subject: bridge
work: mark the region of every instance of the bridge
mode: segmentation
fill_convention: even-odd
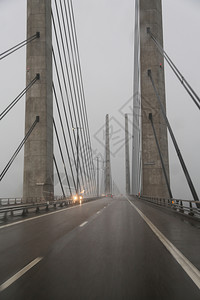
[[[117,14],[117,9],[126,21],[128,14],[134,23],[131,48],[134,52],[133,62],[128,62],[133,72],[133,83],[127,85],[121,77],[118,93],[124,89],[130,89],[133,96],[123,100],[116,116],[114,112],[115,94],[109,95],[109,81],[115,81],[105,71],[105,59],[108,54],[110,62],[116,53],[109,55],[105,50],[110,41],[115,42],[114,37],[100,41],[99,36],[93,32],[89,40],[79,35],[80,28],[92,29],[89,18],[96,24],[100,21],[87,13],[93,3],[68,0],[27,0],[17,4],[4,2],[0,3],[1,12],[13,11],[13,25],[21,14],[21,7],[27,14],[26,25],[27,36],[17,40],[13,33],[7,37],[0,50],[0,64],[7,69],[15,60],[16,66],[9,75],[9,82],[2,86],[3,96],[7,98],[0,106],[0,131],[2,135],[2,160],[0,174],[0,299],[7,299],[195,299],[200,299],[200,207],[197,180],[176,135],[177,131],[168,113],[165,76],[169,74],[180,88],[197,116],[200,105],[198,90],[180,69],[173,58],[164,47],[163,22],[164,3],[160,0],[137,0],[119,4],[110,2],[98,4],[107,9],[104,22],[111,26],[110,13],[116,14],[116,27],[121,28],[123,23]],[[91,55],[84,64],[81,39],[87,44],[86,49],[95,45],[103,57],[97,72]],[[174,188],[171,159],[172,150],[181,171],[181,186]],[[107,82],[101,95],[95,95],[92,85],[101,72]],[[26,56],[26,70],[20,70],[20,63]],[[25,125],[25,133],[21,134],[19,128],[21,120]],[[87,68],[92,70],[93,80],[87,78]],[[22,88],[18,68],[26,82]],[[107,99],[99,103],[98,99],[107,92]],[[179,110],[184,112],[184,104],[179,104]],[[122,73],[122,69],[116,68],[113,73]],[[199,168],[194,153],[195,168]],[[188,190],[184,198],[181,190]],[[126,62],[126,56],[122,61],[121,68]],[[190,135],[196,144],[197,137]],[[7,101],[11,94],[14,100]],[[116,44],[120,49],[120,40]]]

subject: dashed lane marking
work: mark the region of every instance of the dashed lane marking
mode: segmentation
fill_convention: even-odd
[[[83,222],[80,226],[81,227],[85,226],[88,222],[89,221],[87,221]]]

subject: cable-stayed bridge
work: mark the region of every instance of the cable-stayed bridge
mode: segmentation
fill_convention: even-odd
[[[1,199],[0,208],[1,223],[0,228],[1,241],[0,248],[0,294],[2,299],[164,299],[199,299],[200,294],[199,223],[199,197],[187,166],[166,113],[164,63],[168,64],[188,94],[196,109],[200,108],[199,96],[163,48],[162,7],[160,0],[149,1],[135,0],[134,66],[133,111],[131,129],[128,114],[124,115],[124,168],[126,176],[126,195],[121,195],[119,187],[114,180],[118,175],[113,172],[111,156],[111,131],[109,114],[105,120],[104,158],[93,157],[88,114],[75,20],[75,14],[72,0],[27,0],[27,38],[0,54],[0,62],[11,57],[25,46],[27,50],[26,85],[0,114],[1,123],[26,96],[25,127],[25,134],[8,162],[2,170],[0,175],[1,185],[12,169],[13,163],[24,147],[24,171],[23,194],[21,198]],[[172,141],[192,196],[192,201],[174,198],[169,175],[168,138],[167,131]],[[56,196],[55,187],[58,183],[60,195]],[[100,165],[104,166],[100,177]],[[129,141],[129,133],[133,136]]]

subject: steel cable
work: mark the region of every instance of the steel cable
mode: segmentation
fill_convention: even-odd
[[[71,187],[70,185],[69,178],[67,173],[66,166],[64,158],[62,149],[58,133],[56,125],[54,119],[53,120],[53,124],[56,135],[57,141],[59,147],[60,153],[61,156],[64,169],[66,178],[68,185],[69,190],[70,192],[71,197],[72,195]]]
[[[65,199],[65,194],[62,182],[58,167],[55,156],[53,154],[53,160],[56,168],[58,179],[59,177],[59,182],[62,190],[63,196]]]
[[[36,125],[39,121],[39,116],[37,116],[36,119],[26,134],[24,138],[18,147],[9,161],[5,167],[0,175],[0,182],[3,179],[9,169],[16,157],[19,153],[25,143],[32,132]]]
[[[78,43],[77,35],[76,33],[75,18],[74,14],[72,1],[70,1],[70,7],[68,1],[68,6],[69,12],[70,22],[72,26],[72,32],[74,32],[73,37],[73,41],[75,52],[76,64],[77,72],[80,84],[80,89],[82,97],[83,105],[87,127],[87,133],[89,146],[90,160],[91,167],[93,171],[93,181],[94,187],[93,192],[95,192],[96,186],[95,188],[96,183],[95,180],[94,165],[92,155],[91,141],[90,136],[88,118],[87,113],[85,96],[83,84],[82,69],[81,71],[80,57]]]
[[[67,153],[69,164],[71,172],[73,183],[75,188],[76,185],[74,177],[74,175],[72,167],[71,160],[68,147],[67,144],[67,143],[64,127],[61,115],[60,109],[59,107],[57,95],[55,90],[54,83],[53,86],[53,91],[56,102],[56,105],[58,113],[61,126],[64,140],[65,145]],[[70,133],[68,121],[67,122],[68,134],[69,134],[71,145],[72,149],[73,149],[71,137],[71,133]],[[74,159],[75,161],[75,156]]]
[[[21,42],[15,46],[7,50],[0,54],[0,60],[1,60],[18,50],[32,41],[38,38],[40,38],[40,34],[39,32],[35,32],[37,33],[31,37],[27,39],[22,42]]]
[[[156,45],[159,51],[163,56],[166,60],[169,65],[179,80],[190,96],[198,108],[200,109],[200,98],[185,78],[170,58],[162,46],[157,40],[151,31],[150,28],[147,28],[147,31],[150,35],[152,39]]]
[[[76,109],[75,111],[75,107],[74,105],[72,89],[70,79],[68,68],[68,67],[65,50],[64,42],[62,32],[60,19],[58,9],[57,3],[55,0],[56,12],[59,28],[60,34],[63,51],[65,63],[67,73],[67,77],[69,85],[70,95],[72,101],[72,105],[74,114],[75,122],[77,125],[77,118],[78,116],[78,121],[81,125],[80,118],[78,107],[75,90],[74,89],[75,101],[77,111]],[[87,169],[85,171],[85,164],[83,162],[83,155],[81,151],[82,165],[84,175],[86,175]],[[84,141],[82,136],[82,132],[81,130],[82,144],[84,144]],[[76,116],[77,114],[77,117]]]
[[[67,97],[67,102],[70,116],[71,124],[71,128],[75,127],[73,122],[71,106],[70,107],[68,92],[67,88],[67,84],[66,79],[64,73],[64,68],[63,66],[61,53],[59,44],[57,32],[54,18],[53,13],[52,11],[52,16],[53,26],[55,34],[57,47],[58,51],[60,64],[61,68],[62,74],[65,90]],[[64,104],[64,100],[62,98],[63,102],[63,106],[65,114],[65,117],[67,121],[67,116],[66,109]],[[85,181],[83,181],[82,168],[80,167],[82,183]],[[56,62],[56,59],[54,51],[53,50],[53,54],[54,62]],[[74,141],[76,143],[75,133],[73,131]],[[57,74],[59,77],[58,72],[58,67],[57,70]]]
[[[40,75],[38,74],[36,74],[36,76],[28,85],[12,102],[8,105],[0,115],[0,120],[2,120],[8,113],[18,102],[27,92],[33,85],[36,81],[40,79]]]
[[[78,118],[80,113],[81,118],[79,118],[79,122],[81,127],[84,129],[85,129],[85,125],[84,123],[83,114],[81,106],[81,102],[78,85],[75,67],[74,57],[73,53],[72,44],[71,34],[70,31],[68,18],[67,17],[65,21],[62,3],[62,1],[60,0],[60,6],[62,18],[63,28],[64,28],[65,40],[68,54],[69,60],[70,70],[72,81],[74,93],[77,109],[78,112],[78,105],[77,100],[78,98],[79,106],[79,111]],[[83,152],[85,158],[85,162],[87,174],[88,179],[90,177],[89,175],[91,172],[89,168],[89,171],[87,167],[88,157],[88,152]],[[81,130],[81,133],[82,141],[84,137],[84,143],[83,141],[82,144],[87,146],[86,135],[85,131],[86,130],[83,130],[83,134]],[[67,36],[67,30],[68,29],[68,31],[69,39]],[[70,44],[71,52],[71,56],[69,46]],[[65,22],[67,25],[67,29],[66,30],[66,27]],[[73,64],[73,69],[72,67]],[[72,63],[71,61],[72,59]],[[74,69],[74,73],[73,71]]]
[[[148,75],[152,84],[153,88],[159,104],[162,114],[168,129],[172,140],[178,157],[184,173],[190,189],[192,195],[195,201],[199,201],[199,199],[194,186],[191,178],[188,171],[181,153],[177,142],[170,124],[166,115],[165,109],[158,92],[155,85],[152,75],[151,70],[148,70]],[[198,205],[199,207],[199,204]]]

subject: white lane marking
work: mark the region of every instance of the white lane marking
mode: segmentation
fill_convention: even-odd
[[[87,221],[83,222],[80,226],[81,227],[85,226],[88,222],[89,221]]]
[[[4,290],[16,281],[21,277],[33,267],[43,259],[43,257],[39,257],[37,258],[31,262],[26,266],[22,269],[9,279],[3,283],[0,287],[0,292],[2,292]]]
[[[192,280],[200,290],[200,272],[184,255],[167,239],[158,229],[139,209],[127,198],[127,199],[129,202],[135,209],[138,213],[143,219],[167,249],[179,264]]]
[[[49,213],[42,215],[38,216],[23,220],[11,223],[6,225],[0,226],[0,230],[4,228],[16,225],[22,223],[37,219],[44,217],[46,217],[50,215],[63,212],[70,209],[74,209],[80,207],[78,204],[77,206],[75,206],[59,210],[60,211],[50,212]],[[90,202],[88,203],[84,203],[80,206],[86,205],[91,203]],[[99,200],[95,200],[92,202],[97,201]]]

